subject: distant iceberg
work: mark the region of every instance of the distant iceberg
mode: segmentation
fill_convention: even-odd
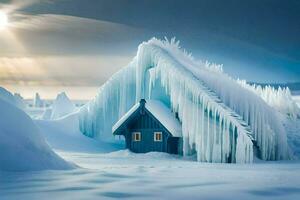
[[[257,148],[257,156],[264,160],[271,160],[290,159],[290,155],[285,131],[279,118],[279,113],[265,102],[262,98],[243,86],[223,72],[222,65],[213,64],[206,62],[197,62],[186,51],[182,51],[175,39],[162,41],[154,38],[140,44],[136,56],[131,63],[112,76],[100,89],[94,100],[89,103],[80,110],[80,129],[85,135],[103,140],[112,140],[112,126],[119,119],[136,103],[142,98],[159,100],[173,111],[177,113],[182,125],[184,155],[190,155],[196,153],[198,161],[211,162],[222,162],[249,163],[253,162],[254,148]]]
[[[34,107],[44,107],[44,102],[41,98],[38,92],[37,94],[36,92],[33,103]]]
[[[58,94],[55,100],[52,105],[51,117],[49,118],[53,119],[57,119],[65,116],[75,111],[76,109],[76,108],[69,98],[67,96],[65,92],[60,92],[62,93]],[[44,117],[48,117],[50,115],[49,111],[50,113],[49,109],[47,109],[44,114]]]

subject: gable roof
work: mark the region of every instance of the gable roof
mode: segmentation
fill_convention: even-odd
[[[176,119],[174,115],[169,108],[165,106],[162,102],[155,100],[147,100],[145,104],[145,109],[149,111],[174,137],[182,137],[182,129],[181,124],[178,119]],[[137,103],[124,115],[116,122],[112,128],[112,132],[114,133],[133,113],[140,108],[140,103]]]

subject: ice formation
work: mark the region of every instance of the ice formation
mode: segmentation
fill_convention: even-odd
[[[16,101],[13,95],[8,91],[4,88],[0,87],[0,99],[1,99],[13,105],[16,105]]]
[[[8,91],[4,88],[0,87],[0,99],[1,99],[21,109],[25,109],[25,104],[22,97],[17,93],[13,95]]]
[[[46,108],[48,109],[45,109],[42,116],[41,115],[41,119],[46,120],[51,120],[52,110],[51,108]]]
[[[74,167],[70,164],[65,161],[52,151],[42,136],[38,127],[34,123],[29,116],[25,114],[22,110],[5,101],[0,98],[0,108],[1,112],[0,117],[0,164],[0,170],[9,171],[26,171],[33,170],[56,169],[69,169]]]
[[[238,83],[249,90],[253,92],[259,96],[269,105],[277,110],[277,111],[294,119],[298,116],[300,116],[300,110],[296,103],[293,99],[290,91],[288,87],[284,88],[278,87],[280,88],[276,89],[273,87],[269,86],[261,87],[263,86],[253,84],[253,85],[248,84],[245,80],[237,80]]]
[[[136,56],[128,66],[123,68],[109,79],[100,89],[95,99],[81,109],[80,114],[80,129],[85,135],[106,140],[112,139],[111,130],[113,124],[120,118],[137,102],[142,98],[159,100],[170,108],[173,112],[177,112],[182,125],[184,156],[196,153],[198,161],[215,162],[227,162],[248,163],[253,161],[254,143],[258,148],[258,155],[261,159],[270,160],[289,159],[289,153],[285,133],[276,112],[261,98],[239,84],[223,72],[222,66],[205,62],[197,62],[188,54],[180,49],[179,44],[175,39],[163,41],[154,38],[140,45]]]
[[[26,108],[26,105],[23,98],[19,93],[15,93],[14,96],[17,107],[23,110]]]
[[[44,106],[44,102],[43,101],[40,97],[39,93],[36,93],[34,98],[34,102],[33,103],[34,107],[43,107]]]
[[[51,115],[51,119],[57,119],[67,115],[75,111],[76,109],[74,105],[67,96],[65,92],[61,92],[63,93],[58,94],[54,102],[53,102]],[[47,115],[47,113],[44,114]],[[48,112],[50,111],[45,111]]]

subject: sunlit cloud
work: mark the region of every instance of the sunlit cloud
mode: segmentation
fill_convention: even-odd
[[[37,87],[52,88],[57,88],[56,93],[60,87],[98,87],[114,73],[120,68],[128,63],[133,55],[119,53],[122,45],[120,41],[137,34],[137,30],[133,28],[119,24],[102,21],[59,15],[32,15],[15,13],[13,21],[0,39],[0,46],[7,50],[0,52],[0,85],[10,88],[14,91],[23,88],[23,93],[26,93],[24,87]],[[33,94],[25,94],[27,97]],[[117,46],[120,48],[111,49]],[[121,32],[122,36],[118,36]]]
[[[41,1],[39,0],[12,0],[8,1],[5,3],[1,3],[0,1],[0,9],[9,14],[19,10],[27,7],[35,3]],[[45,0],[43,1],[47,2],[47,0]]]
[[[131,57],[121,56],[47,56],[43,57],[36,57],[32,58],[28,57],[6,57],[0,58],[0,85],[15,84],[26,86],[92,86],[100,86],[109,77],[118,70],[121,66],[126,64],[130,61]]]
[[[160,27],[157,19],[166,16],[168,20],[171,13],[151,12],[145,13],[141,11],[132,14],[132,16],[145,16],[148,20],[141,19],[127,18],[127,9],[117,7],[118,15],[89,13],[87,9],[92,9],[92,1],[101,8],[101,1],[93,1],[55,0],[0,0],[0,10],[7,15],[8,21],[6,28],[0,31],[0,85],[20,92],[21,86],[27,94],[36,92],[25,88],[32,88],[37,89],[41,87],[50,88],[53,93],[53,88],[74,87],[98,87],[116,71],[127,64],[134,57],[138,44],[152,37],[175,36],[183,42],[183,46],[193,52],[196,58],[213,61],[224,64],[224,71],[236,78],[252,78],[252,80],[299,80],[299,76],[297,76],[299,59],[294,51],[282,51],[272,47],[275,40],[267,45],[260,44],[260,39],[253,43],[253,38],[242,38],[240,33],[227,29],[225,24],[213,24],[215,17],[208,17],[203,20],[196,19],[191,23],[184,16],[178,17],[186,23],[178,24],[176,20],[171,23],[161,23]],[[72,5],[76,2],[79,9],[81,5],[87,6],[82,10],[72,10]],[[260,33],[252,32],[254,38],[260,35]],[[208,16],[217,16],[217,14],[202,13]],[[114,7],[113,3],[104,5]],[[241,31],[245,36],[249,32]],[[212,24],[216,25],[216,29],[211,27]],[[126,3],[122,3],[124,7],[128,7]],[[104,21],[100,19],[105,19],[114,21]],[[288,63],[292,66],[285,68]],[[240,26],[235,27],[238,31]],[[231,19],[227,24],[231,24]]]

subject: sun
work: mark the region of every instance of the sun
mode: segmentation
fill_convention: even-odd
[[[0,12],[0,30],[3,29],[5,29],[8,24],[8,19],[7,14],[1,11]]]

